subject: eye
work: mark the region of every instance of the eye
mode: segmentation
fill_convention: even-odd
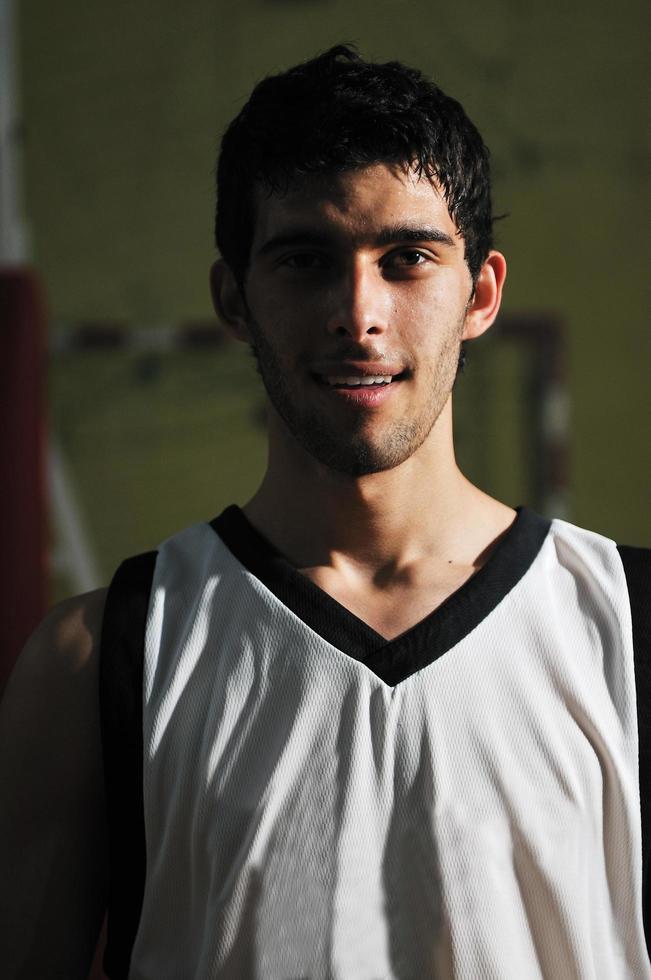
[[[404,249],[390,253],[383,263],[385,267],[395,268],[414,267],[426,264],[430,259],[429,255],[418,249],[411,248],[409,249]]]
[[[296,252],[282,258],[279,264],[290,269],[300,271],[311,271],[326,268],[328,264],[326,257],[319,253],[313,252]]]

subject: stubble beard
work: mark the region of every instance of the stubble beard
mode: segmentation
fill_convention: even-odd
[[[251,318],[248,325],[252,339],[251,350],[270,402],[294,438],[303,449],[322,464],[345,476],[358,477],[395,468],[412,456],[423,444],[433,429],[449,397],[457,374],[463,320],[448,336],[435,363],[419,369],[419,373],[425,370],[429,372],[429,397],[416,415],[394,420],[386,425],[374,439],[369,434],[366,413],[352,410],[346,429],[310,406],[301,405],[287,380],[287,374],[258,324]]]

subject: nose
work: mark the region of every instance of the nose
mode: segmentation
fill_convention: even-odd
[[[377,335],[385,332],[389,324],[391,301],[387,285],[378,269],[371,263],[353,263],[342,273],[332,292],[332,303],[327,323],[328,333],[340,336],[347,336],[360,343],[367,335]]]

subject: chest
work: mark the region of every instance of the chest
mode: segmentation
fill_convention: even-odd
[[[302,574],[327,595],[385,639],[391,641],[420,623],[447,600],[473,576],[475,569],[470,566],[456,566],[452,564],[431,570],[416,580],[412,577],[394,581],[378,581],[372,584],[352,584],[328,569],[303,570]]]
[[[212,597],[202,618],[172,617],[157,635],[151,630],[146,685],[149,693],[144,722],[152,786],[193,782],[200,803],[221,808],[234,793],[237,813],[252,807],[270,790],[311,784],[322,793],[330,785],[333,802],[362,787],[395,801],[396,792],[415,793],[424,810],[466,798],[473,807],[483,796],[486,808],[525,805],[530,813],[538,813],[545,799],[567,796],[581,802],[589,794],[601,799],[604,745],[614,758],[623,753],[635,761],[635,704],[630,651],[622,648],[618,624],[585,620],[567,602],[555,610],[551,602],[542,605],[528,591],[507,601],[456,642],[452,626],[436,617],[395,642],[376,640],[354,647],[354,636],[337,648],[253,584],[255,588]],[[412,604],[403,610],[399,605],[382,609],[386,622],[359,608],[359,618],[404,633],[431,608]],[[470,611],[462,606],[456,618],[468,624]],[[342,768],[331,769],[335,760],[351,760]],[[369,796],[359,812],[376,805]]]
[[[639,806],[635,790],[635,742],[626,723],[631,692],[624,658],[616,658],[618,705],[610,695],[602,661],[614,639],[571,630],[570,643],[551,617],[530,616],[528,600],[521,609],[503,607],[445,654],[391,687],[375,671],[324,640],[258,592],[215,603],[202,626],[149,633],[150,672],[144,720],[145,751],[144,792],[148,871],[136,959],[155,949],[162,963],[194,963],[189,975],[218,977],[238,943],[259,958],[244,976],[398,976],[390,954],[397,949],[419,976],[472,977],[481,975],[481,963],[471,958],[454,973],[433,972],[428,965],[433,940],[439,949],[461,937],[455,957],[489,949],[498,975],[526,976],[540,975],[528,924],[542,906],[540,894],[552,895],[557,919],[565,909],[584,908],[587,889],[596,924],[614,907],[630,922],[636,869],[631,865]],[[571,946],[592,956],[601,933],[590,923]],[[620,976],[610,959],[610,939],[598,952],[606,976]],[[545,975],[590,976],[589,967],[575,962],[565,973],[548,969]],[[196,922],[210,920],[211,930],[198,932]],[[213,973],[202,973],[203,962],[216,964]]]

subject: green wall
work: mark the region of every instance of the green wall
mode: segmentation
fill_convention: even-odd
[[[358,42],[363,55],[383,60],[396,57],[419,66],[463,103],[492,148],[497,211],[510,214],[498,227],[498,242],[510,263],[506,310],[552,312],[567,323],[572,407],[571,519],[621,539],[651,544],[648,516],[651,451],[648,434],[650,354],[648,267],[651,263],[651,240],[646,230],[651,156],[647,79],[650,6],[643,2],[503,2],[497,5],[459,0],[445,5],[427,0],[357,0],[245,0],[227,5],[206,0],[114,2],[24,0],[21,8],[22,97],[26,127],[25,185],[34,257],[47,285],[53,323],[112,318],[145,325],[210,316],[206,273],[212,257],[213,164],[220,131],[244,101],[255,79],[342,40]]]

